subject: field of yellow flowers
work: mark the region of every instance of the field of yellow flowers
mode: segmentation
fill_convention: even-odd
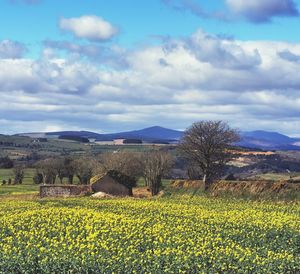
[[[168,198],[139,200],[130,198],[101,200],[93,200],[89,198],[17,201],[3,200],[0,204],[0,273],[299,273],[300,267],[300,205],[295,203],[284,204],[235,200],[215,199],[204,197],[177,196]]]

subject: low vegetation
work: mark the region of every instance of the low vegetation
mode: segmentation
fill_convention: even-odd
[[[87,198],[64,200],[18,201],[2,201],[0,205],[0,268],[2,273],[138,273],[145,272],[154,273],[297,273],[300,267],[299,245],[300,225],[297,221],[300,211],[299,204],[279,204],[264,202],[247,202],[240,200],[211,199],[206,197],[172,196],[168,198],[147,200],[125,199],[112,199],[97,201]]]

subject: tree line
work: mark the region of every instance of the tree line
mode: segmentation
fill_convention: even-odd
[[[162,178],[167,176],[174,164],[175,160],[173,156],[167,151],[156,149],[156,150],[145,152],[133,152],[121,151],[113,153],[105,153],[98,156],[67,156],[55,157],[42,160],[36,163],[36,173],[33,179],[36,184],[55,184],[58,179],[61,184],[66,177],[68,184],[73,184],[76,176],[81,184],[89,184],[91,178],[95,175],[107,172],[110,170],[116,170],[132,178],[135,182],[141,177],[143,177],[146,185],[154,196],[160,191],[162,183]],[[240,139],[237,130],[230,128],[227,123],[220,121],[201,121],[195,123],[189,128],[184,133],[177,148],[177,152],[184,160],[187,164],[187,173],[190,178],[203,180],[205,190],[209,189],[214,180],[220,177],[223,172],[226,165],[234,156],[229,152],[232,145]],[[15,182],[22,182],[22,168],[15,168]]]
[[[167,175],[173,165],[174,161],[170,153],[157,150],[143,153],[122,151],[114,153],[105,153],[98,156],[85,156],[73,157],[69,156],[50,158],[40,161],[36,165],[36,172],[33,179],[35,184],[54,184],[58,181],[62,184],[64,179],[66,179],[68,184],[73,184],[75,176],[77,178],[80,184],[89,184],[92,177],[99,174],[103,174],[109,171],[114,170],[128,176],[132,179],[134,185],[140,177],[144,177],[145,183],[153,195],[156,195],[160,190],[162,178]]]

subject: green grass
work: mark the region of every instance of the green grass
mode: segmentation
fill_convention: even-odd
[[[23,184],[19,185],[0,185],[0,195],[5,195],[24,194],[31,194],[38,193],[39,189],[39,185],[34,185],[32,179],[34,175],[35,170],[33,169],[26,169],[25,171],[25,175],[24,179]],[[8,181],[9,178],[13,179],[14,178],[13,169],[0,169],[0,184],[2,184],[2,180],[4,180]]]
[[[25,174],[23,182],[23,184],[19,185],[1,185],[3,180],[7,182],[9,178],[11,178],[13,183],[14,174],[13,173],[13,169],[0,169],[0,195],[4,195],[25,194],[34,194],[38,193],[39,189],[39,185],[35,185],[33,182],[33,177],[35,173],[35,169],[25,169]],[[79,181],[77,177],[75,175],[73,183],[75,184],[79,183]],[[63,181],[64,184],[67,184],[67,180],[66,177]],[[58,184],[61,182],[57,179],[56,183]]]
[[[39,191],[39,186],[37,185],[9,185],[11,186],[4,185],[6,186],[0,186],[0,196],[2,195],[6,196],[9,195],[28,194],[37,194]]]
[[[35,169],[33,169],[27,168],[29,169],[25,169],[25,174],[23,182],[23,184],[28,185],[34,184],[33,183],[33,179],[32,179],[34,175],[35,171]],[[2,184],[2,180],[6,180],[7,181],[10,177],[13,181],[14,176],[13,169],[0,169],[0,179]]]

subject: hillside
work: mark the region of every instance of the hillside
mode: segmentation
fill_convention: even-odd
[[[162,141],[171,140],[169,141],[175,140],[179,140],[184,132],[157,126],[152,127],[146,128],[139,130],[137,130],[122,132],[103,134],[93,132],[85,131],[71,131],[49,132],[44,134],[49,137],[56,137],[64,135],[82,137],[91,139],[95,139],[98,141],[111,141],[115,139],[140,139],[144,141],[149,141],[164,140]],[[30,136],[30,132],[25,134],[21,134],[24,136]],[[33,134],[36,136],[36,133]]]
[[[300,139],[290,137],[276,132],[271,132],[259,130],[260,131],[243,132],[241,133],[242,139],[238,144],[241,146],[252,148],[257,148],[269,150],[300,150],[300,146],[296,143],[300,141],[298,140]]]
[[[26,136],[34,138],[43,136],[49,138],[59,138],[59,136],[73,136],[91,139],[98,141],[112,141],[116,139],[139,139],[148,142],[162,143],[167,142],[178,142],[183,134],[183,131],[174,130],[158,126],[154,126],[138,130],[103,134],[87,131],[63,131],[57,132],[35,133],[27,133],[17,134],[20,136]],[[260,130],[241,132],[241,141],[236,144],[243,147],[269,150],[300,150],[300,139],[287,136],[277,132],[272,132]]]

